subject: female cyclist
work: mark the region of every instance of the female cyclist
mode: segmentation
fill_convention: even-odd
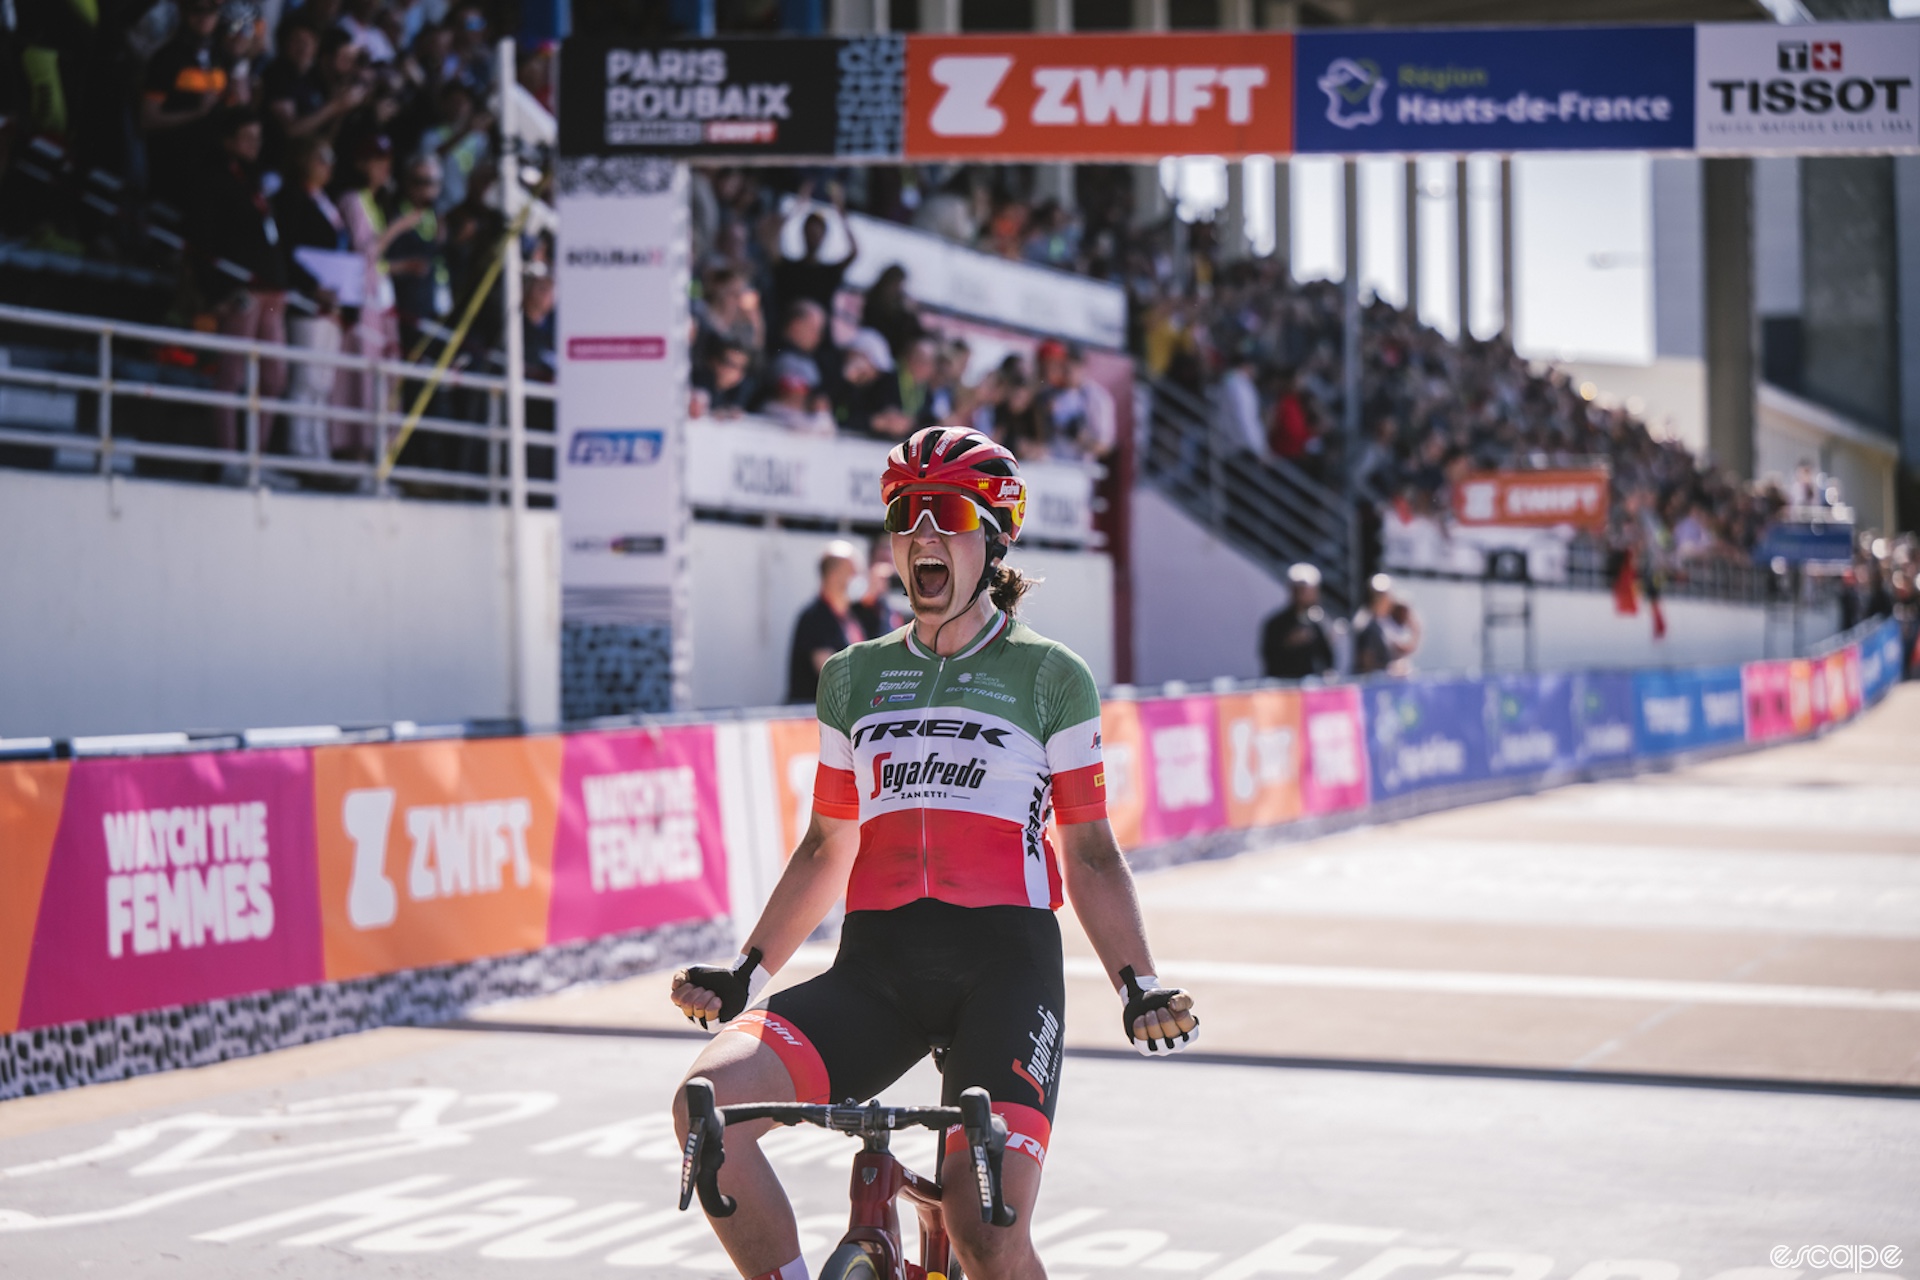
[[[761,1101],[837,1102],[869,1099],[936,1048],[944,1048],[943,1101],[974,1085],[987,1089],[1010,1131],[1004,1198],[1020,1215],[1008,1229],[982,1225],[964,1150],[946,1155],[947,1226],[967,1275],[983,1280],[1024,1280],[1045,1275],[1028,1235],[1058,1093],[1065,991],[1057,910],[1065,892],[1121,996],[1125,1032],[1143,1054],[1171,1053],[1195,1043],[1198,1023],[1189,994],[1157,984],[1129,869],[1106,820],[1097,687],[1082,659],[1012,618],[1031,582],[1000,562],[1021,530],[1027,494],[1012,453],[972,429],[928,427],[891,451],[881,487],[896,565],[902,566],[915,617],[906,628],[837,653],[823,669],[817,703],[821,746],[811,822],[735,963],[695,966],[675,974],[670,997],[689,1019],[720,1032],[687,1074],[708,1077],[721,1104]],[[806,1280],[792,1210],[757,1142],[767,1124],[731,1128],[719,1185],[740,1207],[713,1226],[743,1276]],[[767,978],[783,965],[844,892],[847,908],[839,952],[826,973],[754,1003]],[[1050,811],[1060,824],[1058,856],[1047,833]],[[676,1095],[676,1118],[683,1141],[687,1122]]]

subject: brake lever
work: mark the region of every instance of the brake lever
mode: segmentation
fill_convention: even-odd
[[[1017,1212],[1004,1202],[1002,1187],[1002,1166],[1008,1131],[1003,1117],[992,1114],[989,1096],[984,1089],[976,1087],[965,1091],[960,1098],[964,1133],[968,1143],[980,1199],[981,1221],[999,1227],[1011,1227],[1018,1219]]]
[[[725,1159],[723,1136],[726,1121],[715,1105],[711,1083],[697,1076],[685,1085],[689,1123],[682,1163],[679,1208],[685,1212],[697,1190],[703,1209],[711,1218],[731,1217],[737,1206],[733,1198],[721,1193],[717,1184],[717,1174]]]

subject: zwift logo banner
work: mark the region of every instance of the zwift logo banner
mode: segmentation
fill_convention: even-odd
[[[1694,29],[1684,26],[1510,30],[1300,33],[1295,39],[1295,135],[1297,152],[1322,152],[1690,148],[1694,137]]]

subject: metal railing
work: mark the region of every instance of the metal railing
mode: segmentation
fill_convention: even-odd
[[[408,455],[437,452],[432,446],[403,453],[404,462],[383,475],[381,465],[433,369],[423,365],[0,304],[0,394],[11,388],[72,398],[72,425],[55,425],[61,404],[23,424],[0,397],[0,461],[49,469],[95,471],[104,475],[161,471],[175,478],[201,478],[251,486],[293,484],[382,495],[437,496],[506,503],[511,495],[507,377],[451,368],[443,374],[413,434],[456,441],[453,464]],[[346,457],[272,450],[274,423],[282,419],[330,441],[337,423],[369,430],[367,457]],[[284,369],[288,388],[304,382],[330,387],[340,377],[363,378],[365,405],[334,404],[331,397],[262,394],[262,373],[270,365]],[[183,351],[239,363],[239,376],[168,375],[163,355]],[[536,425],[525,440],[531,474],[552,477],[554,436]],[[222,413],[234,415],[236,447],[182,442],[178,436],[215,438]],[[550,407],[556,398],[552,384],[526,383],[524,397]],[[528,479],[526,491],[550,504],[556,488],[551,478]],[[116,419],[118,409],[161,407],[137,427]]]
[[[1307,560],[1322,572],[1322,589],[1330,607],[1348,611],[1357,605],[1354,550],[1358,534],[1354,509],[1342,496],[1283,459],[1263,459],[1245,450],[1220,430],[1216,406],[1164,381],[1148,381],[1151,403],[1139,473],[1202,524],[1283,580],[1290,565]]]

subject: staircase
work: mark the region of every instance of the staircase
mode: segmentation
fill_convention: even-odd
[[[1358,605],[1356,522],[1349,502],[1283,459],[1264,460],[1234,448],[1218,430],[1215,406],[1168,382],[1150,380],[1142,369],[1139,375],[1152,400],[1145,442],[1139,461],[1140,475],[1200,524],[1283,582],[1292,563],[1309,562],[1321,569],[1323,599],[1330,613],[1351,612]]]

